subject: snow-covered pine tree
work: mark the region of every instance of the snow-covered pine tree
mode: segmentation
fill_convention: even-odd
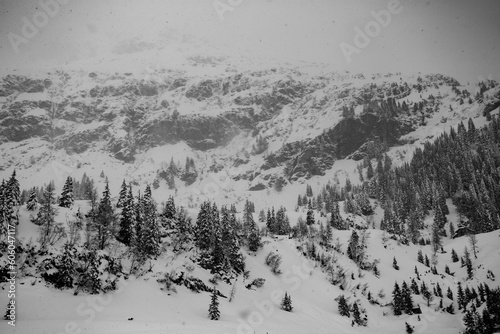
[[[399,270],[399,267],[397,261],[395,257],[393,257],[393,267],[395,270]]]
[[[68,176],[63,187],[60,198],[59,199],[59,205],[60,207],[69,208],[73,205],[74,200],[73,187],[73,179],[69,176]]]
[[[409,334],[410,334],[414,333],[414,329],[413,326],[412,326],[406,322],[405,323],[406,333]]]
[[[213,227],[211,211],[211,204],[208,200],[201,205],[197,218],[194,231],[195,233],[195,242],[197,247],[202,251],[209,251],[211,244]]]
[[[250,230],[248,240],[248,246],[250,250],[256,252],[261,246],[261,240],[260,233],[258,227],[255,222],[250,228]]]
[[[347,254],[350,259],[357,263],[358,263],[358,255],[359,237],[355,230],[353,230],[350,238],[347,250]]]
[[[16,177],[16,170],[14,170],[10,178],[7,183],[8,195],[9,200],[11,201],[11,205],[14,206],[20,205],[20,186],[18,181]]]
[[[113,207],[111,203],[109,185],[106,180],[105,190],[103,192],[102,197],[98,206],[94,222],[94,226],[96,245],[100,250],[104,249],[109,242],[113,233],[115,226],[114,226],[116,218]]]
[[[402,309],[403,312],[407,314],[412,314],[413,312],[413,301],[411,295],[411,291],[406,282],[404,281],[403,281],[401,289]]]
[[[332,227],[338,230],[345,230],[346,228],[345,224],[340,214],[340,211],[338,201],[333,201],[332,206],[330,224]]]
[[[169,229],[174,228],[175,222],[177,215],[174,198],[170,195],[169,197],[165,203],[161,215],[162,223],[165,227]]]
[[[120,222],[119,231],[117,236],[117,240],[123,243],[128,246],[131,246],[134,236],[135,215],[134,214],[134,200],[132,191],[132,187],[133,186],[129,185],[127,193],[122,203],[122,209],[120,217]]]
[[[52,183],[50,182],[46,187],[44,191],[43,200],[39,211],[37,216],[34,221],[36,224],[41,226],[41,230],[40,243],[42,247],[46,246],[49,241],[51,233],[53,230],[55,223],[54,219],[56,212],[53,206],[54,202],[54,188]]]
[[[308,204],[308,209],[306,219],[306,224],[309,226],[313,225],[315,222],[313,209],[312,211],[312,205],[310,204]]]
[[[291,298],[287,293],[286,291],[285,294],[285,295],[282,300],[281,305],[281,309],[285,310],[283,311],[291,312],[293,308]]]
[[[128,188],[124,178],[121,185],[120,193],[119,191],[119,197],[116,206],[118,208],[122,208],[127,198],[128,192]]]
[[[399,285],[395,282],[394,288],[392,293],[393,297],[392,306],[394,315],[401,315],[403,310],[403,304],[401,292]]]
[[[152,197],[151,189],[150,185],[147,185],[142,199],[143,203],[142,207],[143,209],[143,227],[141,230],[141,234],[137,236],[140,241],[141,245],[141,250],[144,256],[149,257],[155,257],[159,255],[161,246],[160,233],[158,223],[156,217],[156,204]]]
[[[221,239],[224,256],[229,262],[232,268],[238,273],[243,272],[244,268],[244,261],[242,256],[239,251],[239,243],[238,238],[236,232],[235,223],[235,218],[234,213],[230,213],[224,205],[221,209],[221,217],[220,221],[221,229]]]
[[[350,317],[350,313],[349,306],[344,296],[345,295],[340,295],[338,299],[338,310],[341,316],[343,316]]]
[[[220,316],[219,306],[218,297],[218,292],[216,288],[214,286],[211,297],[211,301],[208,312],[209,312],[209,319],[212,320],[219,320]]]
[[[245,239],[249,239],[250,237],[250,233],[252,229],[255,224],[253,217],[252,210],[252,203],[247,199],[245,203],[244,209],[243,212],[243,238]]]
[[[37,192],[35,187],[33,187],[30,192],[28,200],[26,204],[26,207],[28,211],[34,211],[37,209],[38,205]]]

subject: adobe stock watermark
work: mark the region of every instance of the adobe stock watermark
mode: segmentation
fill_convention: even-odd
[[[12,46],[14,53],[19,54],[19,47],[23,44],[28,44],[30,40],[37,36],[41,29],[47,25],[49,21],[49,18],[54,18],[59,13],[60,7],[69,3],[69,0],[40,0],[38,3],[40,10],[35,12],[30,19],[23,16],[21,19],[23,24],[19,35],[13,32],[9,32],[7,36]]]
[[[372,10],[370,15],[375,19],[366,23],[363,30],[357,26],[354,29],[355,33],[352,44],[342,41],[339,46],[347,62],[351,64],[353,54],[360,54],[362,49],[366,48],[370,44],[371,40],[379,35],[383,28],[387,27],[392,21],[392,16],[402,12],[403,8],[399,0],[390,0],[387,5],[387,9],[383,9],[377,12]]]
[[[274,289],[271,293],[269,298],[260,302],[255,301],[254,304],[256,309],[247,315],[246,319],[238,318],[239,325],[237,326],[236,333],[239,334],[252,334],[256,333],[256,329],[260,327],[264,324],[266,318],[270,318],[281,303],[281,302],[286,290],[278,289]],[[286,291],[296,291],[301,286],[302,282],[308,278],[312,269],[307,262],[304,260],[301,266],[296,265],[284,272],[282,280],[285,286],[289,286]]]
[[[243,2],[243,0],[214,0],[213,5],[216,12],[220,19],[220,20],[224,21],[224,14],[227,12],[232,12],[236,7],[240,6]]]

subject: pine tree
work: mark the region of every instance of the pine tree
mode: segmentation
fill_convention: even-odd
[[[453,300],[453,293],[450,287],[448,285],[446,296],[447,294],[447,298],[450,298],[448,299]]]
[[[111,204],[109,185],[107,181],[106,182],[105,189],[97,209],[97,212],[94,223],[94,228],[96,232],[96,237],[97,245],[98,249],[104,249],[109,242],[111,237],[113,234],[114,226],[116,218],[114,212],[113,206]]]
[[[7,183],[8,195],[11,201],[11,205],[14,206],[20,205],[20,188],[19,183],[16,177],[16,170],[14,170],[10,178]]]
[[[34,211],[36,210],[38,205],[37,192],[35,187],[33,187],[30,192],[29,198],[26,204],[27,210],[30,211]]]
[[[393,257],[393,267],[395,270],[399,270],[399,265],[398,267],[397,261],[395,257]]]
[[[196,246],[202,251],[207,251],[211,248],[212,232],[214,227],[213,224],[211,212],[211,203],[208,201],[201,204],[200,211],[199,211],[195,227],[195,238]]]
[[[143,227],[141,230],[141,234],[137,236],[140,241],[142,253],[146,256],[151,257],[155,257],[160,254],[160,250],[161,246],[160,241],[160,235],[159,226],[156,217],[156,204],[152,198],[151,190],[150,185],[147,185],[144,193],[143,202],[142,209],[143,207]]]
[[[312,211],[312,205],[308,205],[308,208],[306,220],[306,224],[309,226],[313,225],[315,222],[313,209]]]
[[[344,295],[340,295],[338,301],[338,310],[341,316],[351,317],[350,316],[349,306],[344,296]]]
[[[211,301],[208,312],[209,312],[209,319],[212,320],[219,320],[220,316],[219,306],[218,297],[218,292],[214,286],[211,297]]]
[[[463,291],[462,287],[461,282],[458,282],[457,293],[457,302],[458,308],[459,310],[464,309],[466,304],[464,291]]]
[[[121,188],[119,193],[119,197],[116,206],[118,208],[122,208],[127,198],[128,194],[128,188],[125,182],[125,178],[122,182]]]
[[[40,244],[44,247],[49,243],[51,234],[53,233],[56,224],[54,219],[56,214],[56,212],[53,206],[55,200],[54,197],[54,188],[52,183],[49,183],[46,187],[44,191],[43,198],[40,209],[36,218],[34,222],[41,227],[41,231]]]
[[[234,213],[230,213],[224,205],[221,209],[221,217],[220,221],[221,229],[221,239],[224,256],[227,260],[233,269],[238,273],[244,272],[244,261],[242,256],[239,251],[240,249],[238,238],[236,232],[236,219]]]
[[[395,315],[401,315],[404,307],[402,299],[401,291],[399,286],[396,281],[392,294],[393,296],[392,306],[394,314]]]
[[[245,239],[249,239],[251,230],[255,224],[255,223],[252,212],[252,206],[251,202],[247,199],[245,203],[243,214],[243,238]]]
[[[261,239],[259,231],[257,226],[255,223],[251,226],[248,239],[248,246],[250,251],[252,251],[256,252],[261,246]]]
[[[285,295],[283,298],[281,303],[281,307],[284,311],[291,312],[293,308],[292,305],[291,297],[285,291]]]
[[[359,262],[359,253],[358,249],[359,245],[359,237],[355,230],[353,230],[350,238],[347,250],[347,254],[350,259],[357,263]]]
[[[465,264],[467,271],[468,278],[471,279],[473,278],[473,268],[469,252],[466,246],[465,249],[464,254],[465,260]]]
[[[338,230],[345,230],[346,228],[345,224],[340,214],[339,205],[337,201],[332,202],[332,210],[331,214],[330,225],[334,228]]]
[[[433,296],[431,292],[429,290],[425,283],[426,282],[422,282],[421,289],[421,293],[425,300],[427,300],[427,304],[428,308],[430,306],[430,302],[433,298]]]
[[[413,326],[412,326],[406,322],[405,321],[406,332],[407,334],[411,334],[414,333],[414,329]]]
[[[458,255],[457,254],[455,250],[453,249],[452,248],[451,255],[452,260],[454,263],[459,261]]]
[[[122,208],[120,221],[120,225],[118,235],[116,239],[128,246],[131,246],[134,236],[134,227],[135,223],[134,208],[134,201],[131,184],[128,188],[128,191],[122,203]]]
[[[353,311],[352,312],[354,320],[354,324],[355,323],[358,325],[365,325],[365,323],[363,319],[361,318],[361,314],[358,306],[356,302],[354,302],[352,307]]]
[[[63,188],[59,201],[59,206],[67,208],[71,207],[74,201],[73,188],[73,182],[72,177],[68,176],[64,185]]]
[[[413,300],[412,300],[410,288],[408,286],[404,280],[401,288],[401,292],[402,310],[404,313],[411,314],[413,313]]]
[[[412,278],[411,285],[410,287],[413,293],[417,295],[420,294],[419,288],[417,283],[416,282],[414,278]]]
[[[418,262],[419,262],[423,264],[424,264],[424,258],[421,250],[418,250],[418,254],[417,258]]]

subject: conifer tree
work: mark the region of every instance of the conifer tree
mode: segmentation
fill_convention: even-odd
[[[411,291],[406,282],[404,281],[403,281],[401,289],[401,296],[402,306],[402,311],[407,314],[412,314],[413,312],[413,301],[411,295]]]
[[[465,264],[467,271],[467,275],[469,279],[472,279],[473,277],[473,268],[469,252],[466,246],[465,248],[464,254],[465,260]]]
[[[338,301],[338,310],[341,316],[343,316],[350,317],[350,313],[349,306],[344,296],[345,295],[340,295]]]
[[[202,251],[207,251],[210,249],[212,237],[212,232],[214,227],[213,224],[211,212],[211,203],[208,201],[202,204],[199,211],[195,227],[195,238],[196,246]]]
[[[141,230],[141,234],[137,236],[140,240],[141,245],[141,249],[144,255],[150,257],[155,257],[160,254],[160,250],[161,246],[160,241],[160,235],[159,226],[156,217],[156,204],[152,198],[151,189],[150,185],[147,185],[142,199],[143,203],[142,207],[143,209],[143,227]]]
[[[447,292],[447,298],[450,298],[448,299],[453,300],[453,293],[450,287],[448,285]]]
[[[281,303],[281,307],[284,311],[291,312],[293,308],[292,305],[291,297],[285,291],[285,295],[283,298]]]
[[[312,211],[312,205],[309,204],[308,207],[307,215],[306,220],[306,224],[309,226],[313,225],[315,222],[313,209]]]
[[[127,198],[128,194],[128,188],[124,178],[121,185],[120,193],[119,191],[119,197],[116,206],[118,208],[122,208]]]
[[[43,200],[41,204],[41,207],[35,220],[36,224],[41,226],[41,231],[40,244],[45,247],[49,241],[51,233],[54,229],[55,223],[55,219],[56,211],[53,206],[55,200],[54,197],[54,188],[52,183],[50,182],[45,188],[43,196]]]
[[[134,236],[135,215],[134,214],[134,200],[132,192],[132,188],[130,184],[127,193],[122,203],[122,209],[121,213],[119,230],[118,235],[116,239],[128,246],[131,246]]]
[[[417,261],[423,264],[424,264],[424,259],[423,254],[421,250],[418,250],[418,252]]]
[[[359,262],[359,237],[355,230],[353,230],[350,238],[347,250],[347,254],[350,259],[357,263]]]
[[[399,267],[397,261],[395,257],[393,257],[393,267],[395,270],[399,270]]]
[[[252,212],[252,206],[251,202],[247,199],[245,203],[243,214],[243,238],[245,239],[249,239],[250,237],[250,233],[255,223]]]
[[[398,285],[396,281],[392,294],[393,296],[392,306],[394,315],[401,315],[403,310],[403,304],[401,292],[399,285]]]
[[[345,230],[346,228],[345,224],[340,214],[339,205],[337,201],[333,201],[332,206],[332,210],[331,214],[330,225],[334,228],[338,230]]]
[[[416,282],[414,278],[412,278],[411,285],[410,287],[414,295],[415,294],[417,295],[420,294],[419,288],[417,283]]]
[[[355,323],[358,325],[364,325],[364,321],[361,317],[361,314],[358,306],[356,302],[354,302],[352,307],[353,311],[352,312],[354,320],[354,324]]]
[[[16,170],[14,170],[10,178],[7,183],[8,195],[9,200],[10,199],[12,207],[13,206],[21,205],[20,204],[20,188],[19,183],[16,177]]]
[[[251,251],[257,251],[261,246],[261,239],[259,231],[257,226],[255,223],[251,226],[248,239],[248,246]]]
[[[63,188],[59,201],[59,206],[67,208],[71,207],[74,201],[73,188],[73,182],[72,177],[68,176],[64,185]]]
[[[407,334],[411,334],[414,333],[414,329],[413,326],[412,326],[406,322],[405,321],[406,332]]]
[[[32,211],[36,210],[38,205],[38,201],[36,189],[37,188],[33,187],[30,192],[28,202],[27,200],[26,206],[28,211]]]
[[[104,249],[109,242],[111,237],[113,234],[115,221],[116,219],[113,207],[111,204],[109,185],[107,181],[106,182],[105,189],[97,209],[94,225],[96,236],[97,245],[98,249]]]
[[[458,255],[457,254],[455,250],[453,249],[452,248],[451,255],[452,260],[454,263],[459,261]]]
[[[218,297],[218,292],[216,288],[214,286],[211,297],[211,301],[208,312],[209,312],[209,319],[212,320],[219,320],[220,316],[219,306]]]

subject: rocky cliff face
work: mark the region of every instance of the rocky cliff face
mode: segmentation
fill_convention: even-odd
[[[283,176],[290,181],[324,174],[336,160],[348,157],[358,160],[370,154],[369,145],[389,147],[398,143],[400,137],[414,130],[442,107],[444,100],[463,98],[465,93],[450,95],[451,88],[459,84],[451,78],[439,75],[430,75],[425,77],[377,76],[370,78],[346,73],[306,74],[295,69],[273,68],[259,71],[226,71],[209,77],[199,78],[179,71],[161,70],[148,77],[126,72],[113,74],[57,71],[34,78],[18,75],[9,75],[0,80],[0,143],[19,142],[36,139],[49,143],[53,149],[64,150],[67,154],[82,153],[95,147],[126,163],[133,162],[137,153],[166,144],[185,142],[194,150],[203,151],[226,147],[238,136],[267,143],[265,148],[252,152],[252,147],[246,147],[248,153],[264,156],[264,162],[239,177],[247,179],[263,178],[253,188],[264,189],[259,184],[273,185],[278,179],[280,184],[288,182],[276,175],[266,175],[266,171],[278,167],[283,170]],[[251,158],[234,157],[228,164],[232,166],[248,164]],[[273,143],[268,149],[267,142]]]

